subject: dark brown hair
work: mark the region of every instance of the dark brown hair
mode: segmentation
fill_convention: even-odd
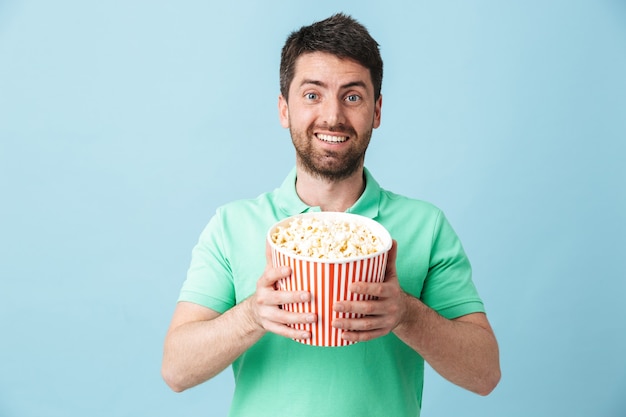
[[[370,35],[364,26],[351,17],[342,13],[338,13],[326,19],[301,28],[297,31],[292,32],[287,39],[281,53],[280,74],[280,92],[287,100],[290,85],[294,76],[296,59],[302,54],[316,52],[323,52],[330,53],[338,57],[352,59],[369,69],[376,100],[380,96],[383,73],[383,63],[381,58],[378,44]]]

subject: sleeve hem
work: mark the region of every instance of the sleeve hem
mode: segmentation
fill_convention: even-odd
[[[436,310],[439,314],[447,319],[454,319],[468,314],[475,313],[486,313],[483,302],[481,301],[468,301],[463,303],[448,307]]]
[[[189,302],[201,305],[216,311],[220,313],[223,313],[232,307],[231,303],[208,296],[194,292],[190,291],[181,291],[178,302]]]

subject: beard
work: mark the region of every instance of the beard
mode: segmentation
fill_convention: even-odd
[[[365,155],[372,133],[372,129],[366,131],[363,135],[359,137],[354,130],[345,128],[335,132],[348,135],[352,145],[348,148],[340,151],[336,151],[324,149],[317,149],[314,145],[318,140],[313,133],[313,129],[311,128],[304,132],[290,129],[292,139],[298,159],[302,167],[310,174],[318,178],[333,181],[341,180],[349,177],[363,167]]]

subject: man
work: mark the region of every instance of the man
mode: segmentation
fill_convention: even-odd
[[[281,89],[278,105],[281,125],[289,129],[296,152],[296,165],[280,188],[251,200],[239,201],[220,207],[207,226],[194,249],[191,265],[166,337],[162,373],[170,388],[180,392],[210,379],[232,364],[236,385],[230,416],[418,416],[421,408],[424,360],[451,382],[484,396],[493,390],[500,378],[498,346],[471,278],[471,268],[459,240],[440,210],[427,203],[403,197],[382,189],[364,166],[364,157],[373,130],[381,124],[382,62],[377,44],[361,24],[341,13],[291,34],[283,47],[280,67]],[[308,211],[347,211],[371,217],[387,227],[394,239],[384,283],[354,283],[350,291],[377,296],[373,301],[337,302],[336,311],[366,314],[362,319],[336,319],[332,325],[344,330],[344,339],[360,342],[339,348],[309,346],[291,340],[311,335],[288,325],[316,321],[316,315],[284,311],[280,305],[310,300],[309,292],[276,291],[276,282],[291,273],[288,267],[273,268],[268,259],[264,236],[271,225],[286,217]]]

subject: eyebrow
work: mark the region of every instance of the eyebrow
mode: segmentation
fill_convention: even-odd
[[[367,89],[365,82],[361,81],[355,81],[347,83],[341,86],[342,89],[348,89],[354,87],[361,87],[365,89]],[[323,82],[318,80],[308,79],[304,79],[300,84],[301,87],[308,84],[314,85],[322,87],[327,87],[327,85]]]

